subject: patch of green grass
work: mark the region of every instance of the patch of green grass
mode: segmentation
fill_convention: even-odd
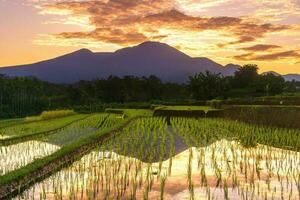
[[[153,111],[152,110],[144,109],[123,109],[125,115],[129,117],[145,116],[151,116],[153,115]]]
[[[25,123],[0,129],[0,136],[4,137],[5,138],[20,137],[28,135],[33,135],[31,134],[38,133],[48,131],[50,131],[66,125],[67,124],[85,117],[87,115],[79,114],[78,115],[74,115],[66,117],[56,119],[46,120],[28,123]]]
[[[242,107],[257,108],[300,108],[300,106],[296,105],[229,105],[232,107]]]
[[[111,113],[116,113],[125,115],[127,117],[136,117],[151,116],[153,115],[153,111],[149,109],[106,109],[106,112]]]
[[[0,120],[0,128],[11,126],[16,125],[22,123],[24,123],[25,119],[24,121],[24,118],[18,118],[16,119],[12,119]]]
[[[162,110],[167,110],[184,111],[195,111],[202,110],[206,112],[212,110],[218,110],[214,108],[209,106],[162,106],[154,108],[157,110],[159,109]]]

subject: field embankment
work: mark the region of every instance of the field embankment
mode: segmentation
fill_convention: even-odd
[[[300,122],[299,124],[300,114],[300,106],[294,106],[272,105],[226,105],[204,106],[189,106],[159,106],[154,109],[154,116],[158,116],[170,118],[171,117],[179,117],[202,118],[224,118],[252,124],[267,126],[271,126],[285,128],[300,128]]]
[[[0,144],[3,145],[8,145],[17,143],[23,141],[23,142],[31,139],[36,138],[47,135],[53,134],[67,127],[72,124],[84,119],[88,117],[88,115],[84,115],[78,114],[80,115],[74,115],[67,117],[49,120],[43,121],[37,121],[39,122],[21,124],[16,126],[12,126],[0,129],[0,137],[1,135]]]
[[[230,108],[226,109],[219,113],[219,117],[233,120],[237,120],[243,122],[260,125],[268,126],[272,126],[286,128],[291,128],[300,129],[300,123],[299,121],[300,117],[300,106],[231,106]]]
[[[213,116],[221,110],[208,106],[202,106],[182,105],[178,105],[176,106],[161,106],[155,107],[153,116],[160,116],[169,118],[172,117],[188,117],[203,118],[209,116]]]

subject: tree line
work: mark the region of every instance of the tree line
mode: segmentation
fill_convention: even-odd
[[[199,73],[189,77],[187,82],[182,84],[178,83],[164,83],[157,77],[153,75],[146,77],[125,76],[121,78],[116,76],[111,76],[106,79],[101,79],[89,81],[82,81],[72,84],[57,84],[45,82],[32,77],[8,77],[4,75],[0,75],[0,118],[18,117],[37,114],[44,110],[49,110],[63,108],[82,108],[91,110],[94,109],[103,109],[107,105],[114,103],[123,104],[131,102],[178,102],[191,99],[198,100],[223,99],[241,97],[247,97],[264,96],[280,94],[284,92],[298,92],[300,86],[300,82],[285,82],[282,77],[271,74],[259,75],[257,71],[258,69],[256,65],[246,65],[238,69],[234,76],[224,77],[220,74],[216,74],[209,72]]]
[[[253,97],[266,96],[271,96],[280,94],[284,92],[293,93],[299,91],[300,83],[295,81],[286,82],[282,76],[275,75],[272,73],[258,74],[258,69],[257,65],[246,65],[241,67],[235,72],[234,76],[229,76],[225,77],[220,74],[215,74],[210,72],[200,73],[190,77],[187,86],[189,93],[194,99],[203,100],[208,100],[218,98],[222,99],[233,98]]]

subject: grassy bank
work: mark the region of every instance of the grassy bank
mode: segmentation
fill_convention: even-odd
[[[149,109],[113,109],[109,108],[105,110],[107,113],[111,113],[120,114],[124,115],[124,117],[138,117],[147,116],[151,116],[153,115],[153,111]]]
[[[57,119],[53,119],[49,120],[35,122],[29,123],[21,124],[0,129],[0,135],[2,139],[0,141],[4,140],[5,139],[10,139],[15,138],[13,139],[20,138],[26,136],[55,130],[63,127],[77,120],[83,119],[83,118],[89,116],[87,115],[77,114],[79,115],[74,115]]]
[[[159,106],[154,109],[157,110],[167,110],[184,111],[197,111],[201,110],[202,111],[207,112],[211,110],[218,110],[214,108],[209,106],[194,106],[182,105],[178,105],[176,106]]]
[[[0,120],[0,129],[3,128],[16,125],[21,124],[25,122],[25,119],[23,118],[19,118],[17,119],[12,119],[4,120]]]

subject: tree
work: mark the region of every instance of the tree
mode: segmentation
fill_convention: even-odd
[[[156,100],[161,99],[162,93],[162,84],[161,80],[157,77],[153,75],[151,75],[147,78],[148,77],[143,77],[144,87],[144,88],[146,92],[148,97],[147,98],[148,102],[150,100]]]
[[[283,77],[274,75],[275,74],[267,73],[269,74],[260,75],[253,84],[254,87],[257,93],[262,93],[265,95],[274,95],[282,93],[284,89],[285,85],[285,81]]]
[[[287,92],[292,93],[297,92],[297,82],[294,80],[290,81],[289,81],[285,83],[285,86],[284,91]]]
[[[224,88],[223,77],[220,76],[220,74],[215,74],[208,71],[204,72],[206,73],[199,73],[192,77],[191,75],[189,78],[188,84],[187,86],[190,93],[192,97],[198,100],[202,100],[213,99],[217,97],[222,96],[224,92]]]
[[[234,86],[238,88],[243,88],[248,87],[257,79],[258,75],[258,69],[257,65],[249,64],[248,64],[239,68],[238,71],[235,72],[234,79]]]

